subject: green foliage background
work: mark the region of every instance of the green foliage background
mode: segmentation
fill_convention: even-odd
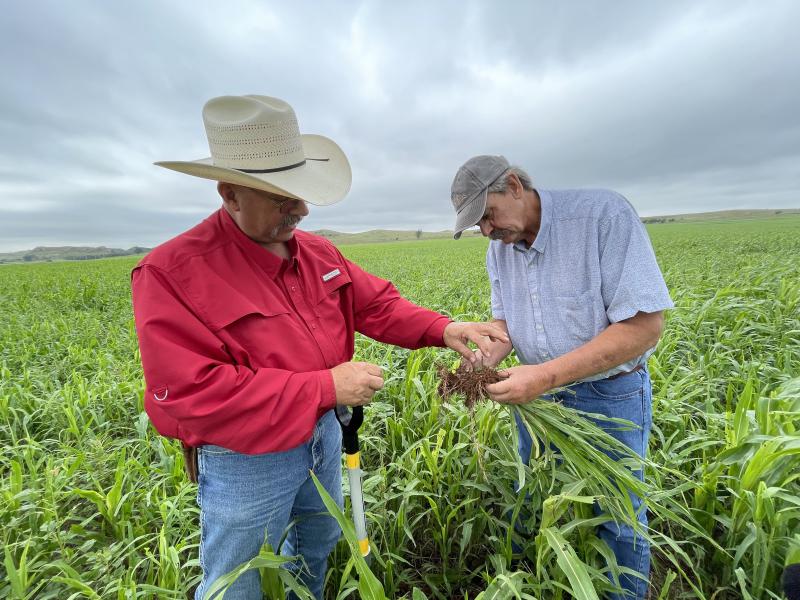
[[[128,275],[136,259],[122,258],[87,262],[2,266],[0,272],[0,537],[4,552],[0,575],[0,598],[183,598],[199,579],[197,489],[185,480],[179,445],[155,435],[142,409],[143,384],[131,312]],[[654,225],[649,231],[677,309],[669,313],[665,335],[649,364],[654,383],[654,424],[650,452],[656,466],[647,473],[660,500],[690,512],[692,529],[664,517],[651,520],[654,533],[669,535],[679,548],[655,545],[652,597],[777,599],[784,558],[800,541],[800,371],[800,217],[787,216],[765,220]],[[502,515],[515,506],[516,465],[508,449],[511,436],[508,414],[497,406],[481,405],[472,419],[460,406],[443,404],[436,394],[435,361],[454,361],[456,355],[436,348],[410,352],[358,338],[356,358],[386,366],[387,384],[368,410],[363,461],[367,474],[364,487],[376,557],[372,567],[390,597],[475,598],[481,591],[506,589],[497,597],[567,598],[568,581],[555,555],[535,541],[542,501],[576,482],[553,477],[552,465],[534,465],[527,478],[537,495],[526,518],[532,535],[521,537],[509,529]],[[406,297],[459,319],[484,320],[489,317],[488,285],[483,264],[486,240],[467,238],[342,247],[346,255],[373,273],[392,280]],[[593,584],[603,590],[603,550],[580,502],[568,502],[547,521],[593,572]],[[333,555],[326,595],[331,598],[357,594],[347,546],[342,542]],[[525,562],[511,562],[511,538],[525,545]]]

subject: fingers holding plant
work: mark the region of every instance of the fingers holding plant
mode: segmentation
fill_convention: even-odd
[[[497,324],[470,322],[461,323],[451,322],[444,330],[443,339],[446,346],[460,353],[471,366],[488,366],[493,360],[495,366],[510,352],[510,342],[507,332]],[[470,341],[480,350],[481,354],[477,355],[469,346]]]
[[[499,403],[510,404],[524,404],[535,399],[553,388],[551,377],[538,365],[524,365],[503,370],[498,373],[502,380],[485,386],[486,392],[491,399]]]

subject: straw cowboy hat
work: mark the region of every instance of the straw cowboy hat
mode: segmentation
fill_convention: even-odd
[[[192,161],[160,161],[155,165],[198,177],[240,185],[303,200],[313,205],[330,205],[342,199],[351,187],[351,169],[345,154],[335,142],[321,135],[300,134],[297,119],[291,106],[283,100],[267,96],[247,95],[243,96],[224,96],[211,99],[203,107],[203,116],[211,157]]]

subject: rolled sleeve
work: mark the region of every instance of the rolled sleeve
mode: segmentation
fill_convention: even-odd
[[[639,312],[653,313],[674,307],[645,228],[632,206],[626,201],[622,209],[602,221],[599,228],[600,246],[601,291],[609,322],[614,323],[633,317]]]

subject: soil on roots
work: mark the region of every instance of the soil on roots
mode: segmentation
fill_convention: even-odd
[[[462,363],[455,372],[450,371],[446,366],[441,364],[437,365],[438,374],[440,379],[438,389],[440,395],[445,402],[453,396],[461,395],[464,399],[465,406],[471,411],[477,402],[488,399],[485,389],[486,385],[498,382],[504,379],[497,370],[490,368],[474,371],[467,370],[466,365]]]

